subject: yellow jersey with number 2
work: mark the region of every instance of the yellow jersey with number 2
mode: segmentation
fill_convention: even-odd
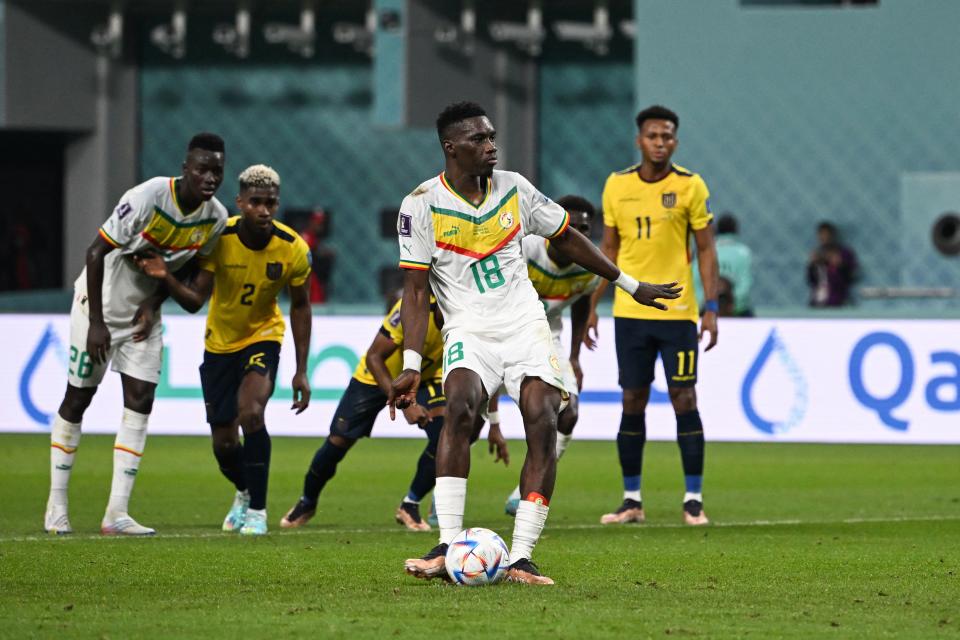
[[[207,317],[205,340],[205,350],[215,353],[232,353],[256,342],[267,341],[283,342],[285,323],[277,301],[278,294],[288,285],[301,287],[309,276],[311,261],[309,248],[304,240],[288,226],[274,220],[272,237],[264,249],[254,250],[245,246],[237,233],[240,216],[234,216],[227,221],[227,226],[211,256],[200,258],[200,268],[214,273],[214,286]]]
[[[694,290],[691,265],[692,253],[692,231],[704,229],[714,219],[708,204],[709,192],[701,176],[673,164],[670,173],[658,182],[648,183],[640,178],[638,164],[621,171],[611,174],[606,182],[602,197],[604,225],[616,229],[620,242],[617,264],[621,270],[641,281],[659,284],[677,281],[684,289],[679,299],[664,301],[669,310],[663,311],[638,304],[624,291],[617,289],[613,309],[615,317],[658,320],[698,320],[699,314]]]

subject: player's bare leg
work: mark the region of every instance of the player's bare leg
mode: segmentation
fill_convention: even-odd
[[[129,500],[144,450],[147,434],[147,426],[154,399],[156,384],[121,373],[124,402],[123,417],[115,439],[113,459],[113,477],[110,498],[101,525],[101,533],[108,535],[126,535],[143,536],[155,534],[155,530],[141,525],[128,515]]]
[[[445,423],[439,439],[436,463],[437,480],[434,492],[440,536],[439,544],[423,557],[405,560],[405,572],[420,578],[427,579],[446,576],[445,557],[448,544],[462,529],[466,495],[467,479],[470,468],[470,442],[477,416],[486,401],[486,395],[479,375],[469,369],[458,368],[449,373],[443,387],[447,398]]]
[[[682,461],[685,478],[686,489],[683,501],[683,518],[686,525],[697,526],[709,524],[709,520],[703,510],[702,483],[704,455],[704,440],[703,429],[697,407],[697,395],[694,387],[670,387],[668,391],[677,419],[677,439]]]
[[[624,479],[624,491],[623,502],[617,510],[603,515],[599,521],[603,524],[643,523],[645,519],[640,490],[640,476],[642,469],[643,451],[646,439],[644,414],[650,393],[650,387],[647,386],[635,389],[623,389],[623,409],[620,430],[617,436],[618,453]]]
[[[238,532],[242,535],[263,535],[267,533],[266,501],[271,451],[271,441],[264,422],[265,407],[273,390],[273,380],[268,376],[254,369],[245,374],[238,390],[237,405],[238,412],[237,420],[244,433],[243,454],[243,466],[246,484],[250,499],[243,526]]]
[[[579,403],[577,395],[571,395],[567,406],[560,414],[557,424],[556,455],[557,462],[562,457],[572,438],[572,433],[577,423],[579,415]],[[505,511],[508,515],[515,516],[521,499],[521,488],[519,483],[507,500],[505,507]]]
[[[80,388],[68,384],[65,395],[51,426],[51,478],[50,489],[44,521],[45,532],[58,535],[71,534],[72,530],[68,516],[68,491],[69,481],[81,434],[82,417],[98,387]]]
[[[520,480],[522,499],[517,510],[510,554],[511,564],[507,574],[510,581],[532,584],[554,584],[553,580],[540,574],[538,569],[530,560],[534,546],[538,540],[545,524],[556,479],[556,438],[558,414],[561,402],[561,391],[538,378],[526,378],[521,385],[520,398],[520,410],[523,417],[528,449]]]

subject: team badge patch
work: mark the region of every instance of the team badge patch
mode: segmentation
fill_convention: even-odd
[[[283,267],[282,263],[278,262],[272,262],[266,264],[266,277],[270,280],[279,280],[281,276],[283,271]]]
[[[560,371],[559,361],[556,355],[551,355],[549,359],[550,364],[553,369],[557,371]]]
[[[513,214],[509,211],[503,211],[499,217],[499,222],[500,226],[504,229],[509,229],[513,226],[514,220]]]
[[[662,204],[664,208],[672,208],[676,205],[677,199],[677,194],[674,192],[670,192],[662,194]]]
[[[398,232],[400,236],[407,237],[411,237],[412,233],[412,216],[400,212],[398,220]]]

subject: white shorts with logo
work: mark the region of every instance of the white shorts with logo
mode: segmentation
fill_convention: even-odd
[[[85,295],[75,295],[70,316],[70,339],[68,373],[68,383],[72,386],[82,388],[96,387],[100,384],[107,369],[108,363],[112,363],[112,370],[154,384],[159,383],[162,360],[162,323],[157,319],[147,339],[140,342],[133,342],[134,326],[122,327],[107,325],[111,338],[107,361],[98,365],[94,364],[86,350],[86,344],[89,325],[87,303]]]
[[[527,324],[508,336],[492,336],[455,328],[448,330],[444,336],[444,362],[443,371],[444,383],[451,370],[465,368],[478,374],[489,397],[496,395],[502,384],[515,402],[519,402],[521,384],[526,377],[536,377],[566,393],[559,357],[556,352],[548,323],[545,319]]]

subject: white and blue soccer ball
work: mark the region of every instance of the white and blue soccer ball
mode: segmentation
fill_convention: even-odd
[[[496,533],[486,528],[468,528],[458,534],[448,546],[445,561],[446,569],[451,579],[459,585],[482,586],[496,583],[504,578],[509,564],[509,552],[504,540]]]

